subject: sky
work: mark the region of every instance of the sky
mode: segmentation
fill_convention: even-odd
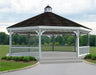
[[[96,34],[96,0],[0,0],[0,32],[4,32],[8,33],[6,29],[6,27],[7,27],[14,24],[29,18],[35,16],[44,12],[44,7],[47,7],[45,6],[50,5],[52,8],[52,12],[57,14],[61,16],[76,22],[83,25],[88,27],[94,30],[90,33],[95,34]]]

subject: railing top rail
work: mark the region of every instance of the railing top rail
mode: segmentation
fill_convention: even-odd
[[[13,48],[34,48],[38,49],[40,47],[10,47]]]
[[[90,46],[81,46],[78,48],[88,48]]]

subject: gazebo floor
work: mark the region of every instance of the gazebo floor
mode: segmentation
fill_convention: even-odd
[[[42,55],[40,61],[41,64],[45,64],[56,63],[69,63],[82,62],[82,59],[81,58],[77,58],[76,56],[76,52],[65,52],[53,51],[55,52],[50,51],[48,52],[42,52]]]

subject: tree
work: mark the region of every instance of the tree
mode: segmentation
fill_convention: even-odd
[[[80,46],[87,46],[88,44],[88,36],[87,35],[84,35],[79,37],[80,39]]]
[[[0,35],[0,44],[3,45],[4,45],[8,44],[9,40],[8,42],[8,35],[3,32],[1,32]]]
[[[90,46],[96,46],[96,35],[90,35]]]

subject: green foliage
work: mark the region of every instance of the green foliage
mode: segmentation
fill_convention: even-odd
[[[7,59],[7,57],[5,56],[0,59]]]
[[[92,60],[96,60],[96,55],[92,55],[91,58]]]
[[[20,57],[12,57],[11,59],[15,61],[22,61],[20,59],[22,58]]]
[[[93,54],[89,54],[85,56],[84,59],[91,59],[92,55]]]
[[[29,57],[25,57],[24,56],[23,61],[28,62],[30,61],[30,58]]]
[[[55,45],[59,45],[59,42],[55,42]]]
[[[36,61],[36,58],[31,56],[27,56],[15,57],[9,56],[5,56],[0,59],[5,60],[10,60],[19,61],[23,61],[27,62],[32,61]]]
[[[44,41],[44,45],[47,46],[49,44],[45,42]]]
[[[75,45],[75,37],[72,35],[68,35],[64,34],[66,35],[62,34],[62,36],[57,36],[54,38],[55,42],[55,43],[58,42],[60,46],[61,45],[67,45],[71,46]],[[27,35],[23,35],[13,34],[12,39],[12,44],[15,45],[28,45],[28,36]],[[0,32],[0,45],[8,45],[9,41],[9,36],[3,32]],[[41,41],[42,45],[48,45],[46,44],[51,45],[52,45],[52,37],[48,36],[42,36]],[[84,46],[88,45],[88,41],[87,37],[89,37],[87,35],[83,35],[81,36],[80,37],[80,46]],[[38,36],[33,36],[31,37],[30,38],[30,44],[34,46],[37,46],[38,44]],[[96,35],[90,35],[90,46],[96,46]],[[58,44],[54,44],[56,45]]]
[[[71,37],[68,37],[67,41],[67,45],[73,45],[74,47],[75,39],[73,36],[69,36]]]
[[[87,59],[96,60],[96,55],[94,54],[89,54],[87,55],[86,55],[84,59]]]
[[[90,35],[90,46],[96,46],[96,35]]]
[[[3,32],[0,32],[0,45],[5,45],[9,43],[8,41],[9,39],[8,35]]]
[[[50,42],[49,45],[52,45],[52,42]]]
[[[86,35],[82,35],[84,36],[80,36],[80,46],[87,46],[88,44],[88,36]]]

